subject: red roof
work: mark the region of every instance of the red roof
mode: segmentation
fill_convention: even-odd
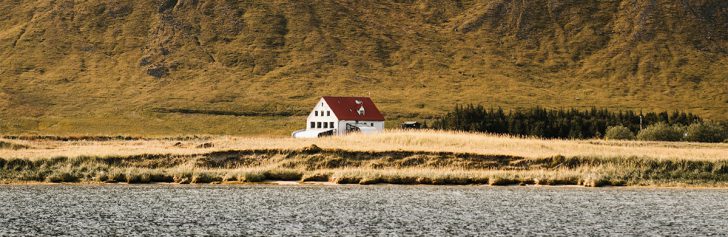
[[[336,116],[340,120],[369,121],[384,121],[384,117],[377,108],[371,99],[367,97],[342,97],[324,96],[323,98]],[[362,114],[358,111],[363,108]]]

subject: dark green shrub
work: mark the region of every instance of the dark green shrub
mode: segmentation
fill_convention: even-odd
[[[656,123],[645,128],[641,130],[637,135],[637,140],[650,141],[679,141],[683,139],[684,135],[684,129],[678,126],[671,126],[665,123]]]
[[[724,127],[716,123],[694,123],[687,127],[686,131],[686,135],[685,139],[688,141],[697,142],[720,142],[728,138]]]
[[[610,140],[632,140],[636,139],[634,133],[628,128],[620,125],[618,126],[609,127],[606,132],[605,139]]]
[[[672,113],[664,112],[650,112],[645,114],[629,110],[616,112],[605,109],[592,108],[587,110],[569,109],[553,110],[539,107],[506,111],[501,108],[486,108],[481,105],[456,105],[454,109],[432,122],[431,128],[450,130],[483,132],[499,134],[508,134],[522,136],[534,136],[548,138],[567,138],[576,139],[602,137],[609,125],[619,124],[628,128],[633,131],[639,130],[642,124],[650,125],[661,122],[686,126],[695,121],[703,120],[694,114],[676,111]]]

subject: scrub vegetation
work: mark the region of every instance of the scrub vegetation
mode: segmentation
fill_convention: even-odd
[[[633,132],[628,128],[620,125],[616,125],[618,126],[614,126],[610,127],[606,130],[605,139],[610,140],[634,140],[635,136]]]
[[[728,144],[585,140],[550,140],[469,133],[427,130],[415,131],[392,130],[379,135],[354,135],[316,139],[217,137],[147,138],[110,137],[56,138],[50,137],[11,137],[2,141],[26,145],[24,149],[0,149],[0,181],[7,183],[33,182],[172,183],[255,183],[281,180],[307,182],[319,181],[343,184],[378,184],[517,185],[572,185],[595,186],[618,185],[711,186],[728,186]]]
[[[629,110],[616,112],[605,109],[592,108],[589,110],[565,109],[553,110],[538,107],[507,112],[500,108],[496,109],[492,108],[486,109],[481,105],[471,105],[466,106],[456,105],[454,110],[435,120],[432,124],[432,128],[447,130],[468,131],[548,138],[567,138],[571,139],[602,138],[624,140],[669,141],[718,142],[728,139],[728,121],[717,122],[706,121],[691,113],[675,111],[671,113],[665,111],[657,113],[653,112],[643,113]],[[636,138],[632,130],[637,133]]]

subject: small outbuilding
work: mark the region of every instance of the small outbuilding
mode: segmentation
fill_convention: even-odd
[[[406,121],[402,123],[401,126],[402,129],[420,129],[422,127],[420,123],[417,121]]]
[[[345,97],[323,96],[316,104],[307,118],[306,124],[306,128],[293,132],[292,136],[298,138],[311,138],[332,135],[342,135],[354,132],[360,132],[365,134],[382,132],[384,128],[384,117],[369,97]]]

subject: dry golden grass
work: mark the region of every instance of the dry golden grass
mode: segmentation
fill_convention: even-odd
[[[728,185],[724,180],[696,179],[683,179],[684,177],[669,179],[641,179],[625,175],[625,171],[619,171],[609,168],[581,167],[577,169],[496,170],[437,168],[375,169],[369,168],[345,168],[314,170],[254,167],[250,168],[214,169],[184,165],[173,168],[161,168],[111,167],[107,169],[87,170],[82,172],[78,167],[62,167],[44,176],[39,174],[25,175],[20,180],[0,179],[0,183],[6,183],[35,181],[59,183],[79,182],[90,183],[177,183],[181,184],[218,183],[256,183],[276,181],[325,182],[340,184],[397,184],[454,185],[579,185],[590,187],[631,185],[636,186],[681,186],[724,187]]]
[[[373,136],[358,134],[317,139],[212,136],[207,137],[155,138],[99,141],[109,138],[84,138],[98,141],[43,139],[2,139],[2,141],[22,146],[22,149],[0,149],[0,182],[115,182],[138,183],[162,182],[189,183],[245,183],[275,180],[302,181],[326,181],[344,184],[475,184],[508,185],[529,184],[598,186],[611,185],[722,186],[728,185],[728,144],[605,141],[597,140],[549,140],[471,133],[422,130],[391,130]]]
[[[611,158],[616,157],[631,157],[682,160],[728,160],[728,144],[716,144],[673,142],[606,141],[602,140],[550,140],[472,133],[425,130],[410,131],[398,130],[389,130],[384,133],[375,135],[365,135],[359,134],[313,139],[219,136],[204,137],[190,140],[160,139],[121,141],[91,141],[9,140],[5,141],[30,147],[29,149],[0,149],[0,157],[36,159],[59,157],[100,156],[127,156],[149,154],[175,154],[184,155],[208,153],[214,151],[271,149],[292,150],[308,147],[314,144],[325,149],[340,149],[350,151],[415,151],[469,153],[485,155],[503,155],[530,158],[541,158],[554,156]],[[199,148],[203,143],[213,144],[211,148]]]

